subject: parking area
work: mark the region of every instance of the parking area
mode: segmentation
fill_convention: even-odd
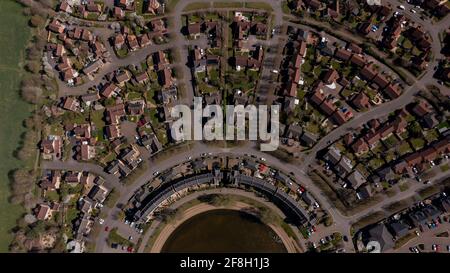
[[[419,253],[424,252],[426,253],[431,252],[435,252],[450,253],[450,218],[447,214],[446,216],[442,216],[435,220],[428,222],[426,226],[420,228],[416,233],[416,237],[412,239],[400,248],[393,250],[389,252],[403,253],[408,252]]]

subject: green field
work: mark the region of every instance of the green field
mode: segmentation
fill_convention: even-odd
[[[0,88],[1,92],[0,101],[0,123],[2,127],[0,130],[0,228],[0,252],[6,252],[12,237],[9,231],[15,225],[15,221],[23,211],[20,206],[13,206],[8,203],[9,191],[9,185],[8,172],[13,169],[21,167],[21,163],[13,157],[13,152],[17,146],[21,134],[24,130],[21,123],[31,110],[26,103],[22,102],[18,95],[18,89],[22,72],[21,68],[25,47],[30,35],[30,32],[27,25],[27,19],[22,15],[20,6],[11,0],[0,0]]]

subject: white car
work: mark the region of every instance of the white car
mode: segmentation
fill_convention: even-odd
[[[398,9],[405,10],[405,6],[403,5],[401,5],[397,7],[400,8]]]
[[[271,73],[278,74],[279,72],[279,71],[275,69],[271,71],[273,72]]]
[[[417,11],[413,9],[410,10],[410,11],[415,14]]]
[[[263,157],[261,157],[260,160],[265,162],[267,160]]]
[[[192,156],[190,156],[186,159],[189,160],[193,159],[192,158]]]
[[[103,224],[105,220],[101,218],[99,218],[99,224],[102,225],[103,225]]]
[[[159,173],[160,172],[156,171],[153,173],[153,176],[157,176]]]

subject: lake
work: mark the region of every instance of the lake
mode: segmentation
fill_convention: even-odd
[[[286,253],[286,249],[276,234],[271,228],[260,221],[257,217],[240,211],[221,209],[219,210],[213,210],[198,214],[187,220],[177,227],[165,243],[161,252],[172,253],[182,252],[193,253],[203,252],[210,253],[246,253],[250,252],[265,253]]]

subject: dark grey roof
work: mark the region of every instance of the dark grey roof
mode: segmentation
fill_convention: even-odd
[[[428,220],[428,218],[424,211],[420,210],[416,211],[414,211],[409,213],[408,215],[414,225],[425,225]]]
[[[301,135],[301,140],[307,144],[309,146],[310,146],[314,145],[317,141],[318,136],[310,132],[306,131],[305,130],[302,136]]]
[[[439,121],[438,121],[433,113],[427,113],[423,118],[425,124],[427,128],[433,128],[439,124]]]
[[[385,225],[383,224],[378,224],[369,230],[368,231],[368,236],[366,240],[367,242],[374,241],[378,242],[379,243],[381,248],[381,252],[385,251],[394,247],[393,237],[392,236],[388,231]]]
[[[392,232],[392,234],[398,238],[400,238],[408,234],[409,232],[409,226],[399,221],[396,221],[389,224],[390,229]]]
[[[303,131],[302,127],[301,127],[297,125],[289,125],[289,126],[286,133],[286,137],[291,139],[295,139],[295,140],[299,141]]]
[[[366,182],[366,178],[357,170],[356,170],[350,174],[347,178],[348,182],[350,183],[352,188],[355,189],[359,188],[360,186]]]
[[[328,149],[328,150],[324,157],[325,160],[329,161],[333,164],[337,164],[339,161],[341,157],[341,153],[340,152],[336,147],[332,146]]]

